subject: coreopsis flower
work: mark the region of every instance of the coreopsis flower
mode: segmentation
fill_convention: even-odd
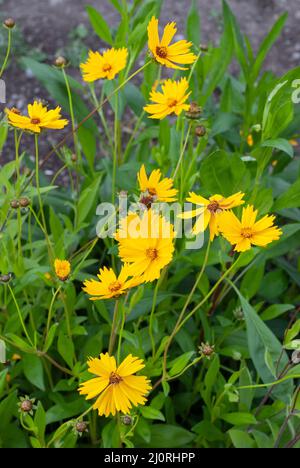
[[[55,273],[58,278],[62,281],[66,281],[68,278],[70,274],[71,270],[71,265],[69,261],[65,260],[55,259],[54,264]]]
[[[122,266],[121,273],[117,276],[116,275],[112,268],[108,268],[106,267],[102,268],[97,276],[98,276],[99,281],[95,280],[87,280],[84,282],[84,286],[83,290],[92,297],[88,298],[91,300],[108,299],[119,296],[125,293],[130,289],[142,283],[142,279],[140,277],[136,277],[130,278],[130,266],[126,264]]]
[[[191,93],[186,91],[188,91],[188,82],[186,78],[182,78],[178,81],[174,81],[170,79],[166,80],[162,86],[162,92],[156,91],[150,91],[150,99],[152,103],[145,106],[144,109],[147,113],[152,114],[148,117],[155,119],[162,119],[169,115],[174,114],[178,116],[183,110],[187,111],[190,106],[185,103]]]
[[[252,245],[261,246],[265,246],[275,240],[278,240],[282,233],[281,229],[274,225],[275,216],[266,215],[258,221],[256,221],[258,211],[256,210],[251,205],[244,208],[243,209],[241,222],[231,211],[222,213],[219,224],[219,229],[223,236],[234,246],[234,250],[238,252],[243,252],[250,249]]]
[[[158,26],[158,19],[153,16],[148,25],[148,46],[155,60],[159,63],[169,68],[185,70],[186,68],[176,64],[193,64],[197,58],[190,50],[192,43],[185,40],[181,40],[171,45],[170,44],[177,30],[175,22],[168,23],[165,27],[161,41],[159,37]]]
[[[128,262],[131,266],[130,272],[135,276],[142,276],[145,282],[153,281],[159,278],[162,269],[171,262],[174,250],[174,245],[173,241],[175,236],[173,225],[165,220],[162,216],[154,212],[152,208],[142,213],[141,216],[130,214],[121,222],[120,227],[115,237],[119,244],[119,255],[123,262]]]
[[[190,192],[187,201],[201,206],[193,210],[177,215],[182,219],[189,219],[195,217],[197,217],[196,221],[193,227],[192,232],[196,235],[205,230],[209,225],[210,235],[211,242],[215,236],[219,234],[218,221],[219,223],[219,215],[224,211],[240,205],[244,203],[242,199],[244,195],[241,191],[226,198],[218,194],[212,196],[208,199],[194,193],[195,192]]]
[[[83,75],[83,80],[87,82],[93,82],[100,79],[106,79],[110,80],[114,79],[119,72],[125,68],[128,54],[127,48],[123,47],[124,48],[117,49],[113,48],[105,50],[102,54],[98,51],[94,52],[90,50],[87,61],[85,63],[81,63],[80,65]]]
[[[88,368],[89,372],[97,376],[97,377],[82,383],[79,388],[79,393],[86,396],[87,400],[98,396],[93,408],[98,410],[98,414],[108,417],[110,414],[114,416],[118,411],[124,414],[128,414],[132,406],[144,405],[146,401],[146,396],[151,388],[151,382],[144,376],[137,376],[133,374],[145,367],[142,360],[129,354],[121,364],[117,367],[115,358],[107,353],[105,354],[100,354],[100,358],[90,358],[88,361]]]
[[[164,178],[161,180],[162,175],[160,170],[158,169],[152,171],[148,178],[146,171],[144,164],[143,164],[140,169],[137,175],[140,189],[142,193],[140,201],[142,204],[144,199],[151,206],[152,203],[156,201],[167,202],[171,202],[176,200],[177,189],[173,188],[173,179],[169,178]]]
[[[62,129],[68,124],[68,120],[61,118],[61,108],[59,106],[52,110],[48,110],[41,102],[35,100],[33,104],[28,104],[27,108],[28,110],[28,116],[21,114],[18,110],[14,108],[10,109],[5,109],[8,119],[9,124],[15,127],[36,133],[40,133],[44,129]]]

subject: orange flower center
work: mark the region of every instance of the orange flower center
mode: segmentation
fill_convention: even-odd
[[[153,196],[156,196],[157,194],[156,189],[154,188],[149,188],[147,189],[149,194]]]
[[[108,72],[111,71],[112,67],[110,64],[104,64],[103,66],[103,70],[104,72]]]
[[[118,374],[114,372],[111,372],[109,379],[109,383],[112,384],[116,384],[120,383],[123,379]]]
[[[114,293],[115,292],[119,291],[121,289],[122,285],[119,281],[115,281],[111,283],[108,287],[109,291]]]
[[[167,52],[167,48],[164,46],[157,46],[156,49],[156,54],[161,58],[166,58],[168,54]]]
[[[242,228],[241,233],[242,237],[247,238],[251,238],[253,233],[251,228]]]
[[[31,122],[33,125],[37,125],[40,124],[41,120],[38,118],[33,118],[32,117]]]
[[[157,249],[153,248],[148,248],[146,251],[146,256],[152,260],[154,260],[158,257],[158,253]]]
[[[210,212],[214,214],[217,213],[219,213],[223,210],[222,209],[217,201],[215,201],[215,200],[208,204],[207,208]]]
[[[177,104],[177,100],[173,99],[174,98],[169,98],[167,102],[167,106],[171,108],[176,106]]]

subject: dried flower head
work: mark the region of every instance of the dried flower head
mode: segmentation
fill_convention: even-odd
[[[204,355],[207,359],[210,359],[215,353],[215,347],[214,345],[210,345],[208,342],[204,343],[202,342],[200,347],[199,345],[199,350],[200,354]]]
[[[14,19],[12,18],[7,18],[3,23],[4,26],[9,29],[13,29],[15,27],[15,23],[16,24]]]

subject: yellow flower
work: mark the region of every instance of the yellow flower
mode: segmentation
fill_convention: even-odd
[[[252,147],[254,143],[253,137],[250,133],[247,137],[247,142],[248,146]]]
[[[185,40],[181,40],[171,45],[170,44],[177,30],[175,22],[169,23],[165,26],[162,39],[159,38],[158,25],[158,20],[153,16],[148,25],[148,46],[154,58],[157,62],[170,68],[186,70],[187,69],[176,64],[192,64],[197,58],[190,50],[192,43]]]
[[[93,408],[98,410],[98,414],[108,417],[110,414],[114,416],[117,411],[128,414],[133,406],[144,405],[146,401],[145,395],[151,390],[151,382],[144,376],[139,376],[133,375],[138,371],[145,367],[142,360],[129,354],[117,368],[115,358],[107,353],[105,354],[100,354],[100,358],[90,358],[88,362],[88,368],[89,372],[97,376],[97,377],[80,384],[79,393],[86,396],[87,400],[98,396]]]
[[[235,245],[234,251],[243,252],[251,248],[251,244],[259,246],[265,246],[274,240],[278,240],[282,233],[282,232],[278,227],[274,225],[275,216],[271,216],[267,215],[258,221],[256,221],[257,214],[257,210],[254,210],[253,206],[248,206],[243,209],[241,222],[231,211],[222,213],[220,218],[219,229],[224,237],[233,245]]]
[[[143,197],[148,197],[152,199],[152,202],[156,201],[167,202],[171,202],[176,200],[176,195],[178,190],[173,188],[173,179],[169,178],[164,178],[160,180],[162,175],[160,169],[153,170],[148,179],[147,175],[144,164],[143,164],[138,174],[137,174],[139,185],[141,192],[144,192]]]
[[[128,51],[124,46],[123,48],[117,49],[113,48],[105,50],[102,54],[98,52],[94,52],[90,50],[88,58],[86,62],[80,65],[83,73],[83,80],[87,82],[93,82],[100,79],[106,79],[110,80],[114,79],[119,72],[125,68],[127,59]]]
[[[129,279],[130,273],[130,267],[127,264],[123,265],[120,273],[118,278],[112,268],[103,267],[103,269],[100,269],[100,274],[98,274],[99,281],[93,280],[87,280],[84,282],[84,286],[83,290],[87,293],[93,297],[88,298],[91,300],[108,299],[113,297],[117,297],[127,292],[127,290],[140,284],[141,284],[142,280],[141,278],[137,277]]]
[[[189,96],[190,92],[187,93],[188,87],[188,82],[186,78],[182,78],[178,81],[174,81],[170,79],[166,80],[162,86],[162,92],[152,91],[150,93],[150,99],[154,104],[149,104],[144,107],[144,110],[150,114],[150,118],[157,119],[162,119],[168,115],[173,114],[179,115],[183,110],[187,111],[191,107],[185,103]]]
[[[168,222],[160,215],[154,212],[152,208],[144,212],[141,216],[130,214],[120,223],[120,228],[115,237],[119,243],[119,255],[123,261],[131,264],[131,274],[135,276],[143,275],[144,282],[153,281],[159,277],[162,269],[171,262],[174,250],[173,240],[175,235],[173,225]]]
[[[54,129],[62,129],[68,124],[68,120],[64,119],[61,119],[61,107],[56,107],[56,109],[48,111],[46,106],[45,106],[40,102],[35,100],[33,104],[28,104],[28,116],[22,115],[15,108],[11,109],[5,109],[8,118],[9,124],[15,127],[26,130],[36,133],[40,133],[43,128]]]
[[[240,192],[234,194],[226,198],[218,194],[212,196],[208,199],[194,193],[195,192],[190,192],[189,197],[187,201],[201,206],[200,208],[177,215],[182,219],[189,219],[194,217],[198,217],[194,225],[192,232],[196,235],[204,231],[209,224],[210,234],[210,240],[212,241],[215,236],[219,234],[218,222],[220,213],[231,208],[238,206],[244,203],[243,198],[244,194]]]
[[[55,259],[54,266],[55,272],[57,277],[62,281],[66,281],[68,278],[70,274],[71,268],[70,262],[66,260],[63,260]]]

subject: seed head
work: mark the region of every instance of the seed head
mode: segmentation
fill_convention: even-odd
[[[20,208],[19,207],[19,201],[17,200],[12,200],[10,203],[11,208],[16,209]]]
[[[186,117],[190,119],[198,119],[200,116],[202,112],[202,108],[195,102],[191,102],[190,107],[188,111],[186,111]]]
[[[201,125],[195,128],[195,132],[196,136],[200,137],[198,138],[205,136],[206,134],[206,130],[205,126]]]
[[[129,415],[125,415],[121,417],[121,420],[123,424],[127,426],[132,425],[133,421],[133,418]]]

